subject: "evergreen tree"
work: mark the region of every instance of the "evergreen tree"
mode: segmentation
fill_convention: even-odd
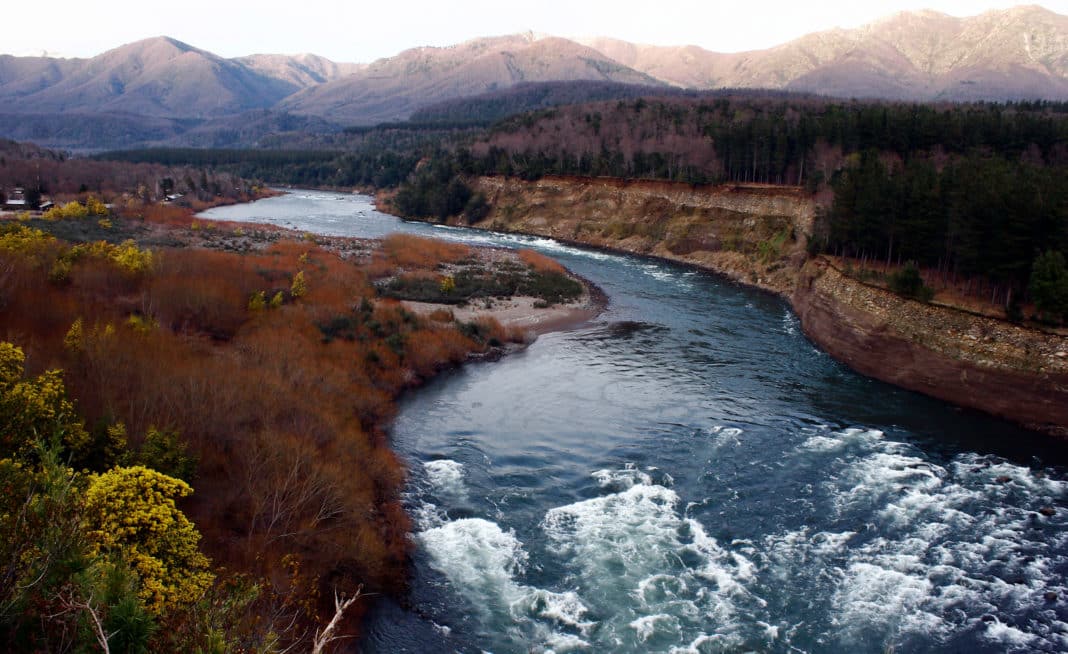
[[[1049,250],[1034,260],[1030,282],[1030,291],[1040,315],[1046,318],[1063,321],[1068,319],[1068,266],[1063,255],[1058,251]]]

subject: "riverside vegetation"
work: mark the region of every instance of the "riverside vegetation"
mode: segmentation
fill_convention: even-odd
[[[571,296],[577,286],[556,264],[532,253],[485,265],[471,248],[402,235],[376,242],[323,243],[274,230],[196,221],[190,208],[155,204],[117,195],[107,204],[84,195],[47,214],[0,222],[0,548],[0,637],[14,649],[60,651],[256,651],[319,646],[337,635],[353,634],[372,594],[398,592],[406,585],[409,521],[400,500],[406,473],[384,434],[400,391],[489,348],[524,338],[488,319],[459,324],[447,310],[420,317],[395,300],[397,280],[430,280],[446,299],[510,293],[526,284],[547,303]],[[349,600],[342,620],[324,631],[335,610],[334,593]],[[508,289],[490,283],[491,265],[507,267]],[[480,280],[469,293],[467,277]]]

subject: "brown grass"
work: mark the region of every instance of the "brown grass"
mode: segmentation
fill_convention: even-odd
[[[551,258],[534,251],[524,249],[518,251],[519,258],[525,263],[539,272],[553,272],[561,274],[567,274],[566,269],[559,263]]]
[[[401,267],[407,269],[433,269],[443,263],[454,263],[471,256],[473,252],[471,248],[462,244],[444,242],[422,237],[404,234],[393,234],[383,240],[381,250],[395,267]]]

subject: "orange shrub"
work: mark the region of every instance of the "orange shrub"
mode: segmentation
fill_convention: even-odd
[[[189,227],[193,221],[194,211],[188,208],[171,204],[147,204],[128,210],[135,215],[139,215],[147,222],[176,227]]]
[[[529,266],[540,272],[554,272],[562,274],[566,274],[566,269],[558,261],[534,251],[524,249],[518,251],[518,255],[521,260]]]
[[[382,241],[382,250],[396,266],[407,268],[422,268],[431,269],[435,268],[441,263],[454,263],[472,255],[472,249],[464,244],[453,243],[406,234],[392,234]]]
[[[148,282],[147,307],[160,321],[174,331],[191,331],[204,333],[219,339],[231,339],[238,329],[249,317],[246,307],[249,295],[263,286],[261,277],[250,268],[249,261],[220,252],[201,250],[191,250],[180,253],[170,252],[161,263],[159,273]]]

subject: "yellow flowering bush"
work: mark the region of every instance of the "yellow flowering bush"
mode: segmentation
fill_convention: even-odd
[[[42,216],[43,220],[54,221],[64,219],[84,219],[89,215],[90,211],[87,207],[75,201],[60,206],[56,206],[45,212]]]
[[[300,298],[307,294],[307,286],[304,273],[303,271],[298,271],[294,276],[292,281],[290,293],[293,298]]]
[[[16,346],[8,342],[0,342],[0,388],[6,388],[19,380],[23,374],[24,366],[24,354],[22,350]]]
[[[55,238],[40,230],[27,227],[16,223],[0,229],[0,249],[19,254],[32,255],[42,252],[55,243]]]
[[[84,346],[84,326],[82,318],[78,317],[71,325],[64,338],[64,346],[67,350],[74,351],[82,350]]]
[[[71,260],[75,260],[85,257],[109,260],[120,269],[129,274],[137,274],[150,271],[154,263],[153,254],[150,249],[140,249],[133,240],[127,240],[119,245],[114,245],[105,241],[99,241],[73,246],[68,255]]]
[[[264,291],[259,291],[252,294],[248,303],[248,309],[251,311],[256,312],[264,310],[267,306],[267,302]]]
[[[85,202],[85,206],[88,213],[100,217],[105,217],[109,215],[109,210],[105,204],[94,196],[89,196]]]
[[[153,332],[158,328],[158,322],[150,316],[146,316],[138,314],[132,314],[126,319],[126,324],[137,333],[146,334]]]
[[[175,500],[190,494],[193,489],[184,482],[143,466],[117,468],[91,478],[85,496],[86,532],[95,553],[121,556],[137,573],[141,582],[139,596],[149,611],[158,615],[172,608],[191,604],[201,598],[215,579],[209,568],[211,562],[198,550],[199,532],[175,504]]]
[[[138,273],[147,271],[151,269],[153,264],[153,256],[151,250],[147,249],[142,250],[138,248],[133,240],[126,240],[120,246],[115,246],[110,255],[110,259],[121,269],[129,273]]]
[[[10,343],[0,341],[0,456],[27,456],[34,450],[37,439],[60,436],[63,444],[69,452],[78,453],[89,443],[89,435],[75,412],[73,404],[67,397],[60,370],[48,371],[34,379],[23,379],[25,357],[22,350]]]

